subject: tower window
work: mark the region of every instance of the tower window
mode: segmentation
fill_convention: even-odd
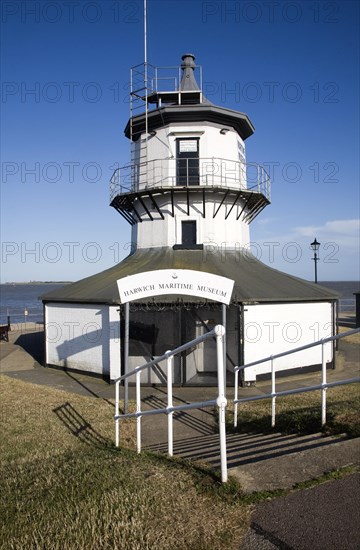
[[[199,138],[180,138],[176,140],[176,164],[177,174],[176,185],[185,186],[199,185]]]

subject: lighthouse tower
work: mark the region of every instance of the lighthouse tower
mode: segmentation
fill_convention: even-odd
[[[192,54],[184,54],[180,67],[160,68],[145,64],[134,67],[131,71],[130,116],[124,132],[131,144],[131,159],[128,165],[115,171],[110,183],[110,203],[132,227],[132,251],[122,261],[106,270],[43,296],[46,334],[46,364],[95,373],[115,379],[125,370],[134,368],[205,333],[221,322],[226,328],[225,350],[227,381],[232,382],[235,367],[299,346],[305,346],[314,340],[314,326],[319,327],[318,339],[328,336],[328,326],[334,334],[337,295],[327,289],[273,269],[259,261],[248,250],[250,223],[270,201],[270,179],[262,167],[246,161],[245,141],[255,130],[247,114],[213,105],[202,93],[202,70]],[[216,385],[216,356],[213,340],[207,341],[176,356],[174,366],[174,382],[178,384]],[[277,361],[277,369],[282,370],[322,364],[320,348],[307,348],[303,351]],[[234,284],[229,301],[219,301],[224,288],[201,287],[194,278],[222,277]],[[252,383],[258,375],[270,373],[270,362],[244,370],[244,382]],[[166,384],[166,376],[160,364],[146,374],[148,384]],[[131,280],[143,281],[131,289],[131,303],[120,296],[118,283]],[[188,294],[189,285],[182,287],[172,281],[186,273],[193,278],[196,291]],[[172,282],[156,286],[148,283],[169,273]],[[326,350],[326,362],[332,361],[334,355],[330,345]]]
[[[270,180],[264,169],[258,165],[246,164],[245,141],[255,130],[247,114],[213,105],[202,93],[202,68],[195,64],[195,57],[191,54],[184,54],[180,67],[164,69],[141,65],[131,69],[130,118],[124,133],[131,141],[131,164],[116,171],[111,182],[111,204],[132,226],[132,250],[170,247],[175,250],[202,249],[208,247],[242,248],[249,243],[249,224],[270,201]]]

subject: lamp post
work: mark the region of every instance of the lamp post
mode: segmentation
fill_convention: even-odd
[[[312,259],[314,260],[315,266],[315,282],[317,285],[317,263],[319,260],[318,254],[317,253],[319,249],[321,243],[317,242],[316,237],[315,239],[310,245],[312,249],[314,252],[314,256]]]

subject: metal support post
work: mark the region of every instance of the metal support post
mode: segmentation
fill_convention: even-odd
[[[141,371],[137,371],[136,374],[136,414],[137,412],[136,420],[136,424],[137,446],[137,453],[141,453],[141,397],[141,392],[140,388],[141,380]]]
[[[227,473],[226,435],[226,426],[225,419],[227,400],[225,395],[224,376],[224,351],[223,346],[225,331],[224,327],[221,325],[217,325],[214,330],[216,335],[217,351],[218,386],[218,395],[217,402],[219,418],[220,451],[221,465],[221,474],[222,482],[227,482],[228,478]]]
[[[173,382],[173,356],[167,358],[167,406],[169,410],[168,414],[168,454],[171,458],[173,455],[173,411],[170,410],[173,406],[172,384]]]
[[[234,400],[235,401],[234,408],[234,427],[237,427],[238,405],[238,403],[236,402],[238,398],[238,385],[239,371],[237,370],[235,370],[235,381]]]
[[[327,388],[323,386],[322,390],[321,411],[321,424],[323,427],[326,423],[326,396]],[[322,385],[324,386],[326,383],[326,366],[325,349],[325,345],[323,341],[321,345],[322,347]]]
[[[225,389],[227,384],[226,375],[226,365],[227,361],[226,356],[227,351],[226,346],[226,341],[227,321],[227,306],[224,304],[222,304],[222,324],[225,330],[223,342],[224,363],[224,381]]]
[[[275,377],[274,360],[272,356],[271,357],[271,383],[272,403],[272,408],[271,423],[271,427],[275,427],[276,409],[276,396],[274,396],[275,392],[276,392],[275,385]]]
[[[119,396],[120,388],[119,390],[120,385],[120,381],[118,379],[115,383],[115,435],[115,444],[117,448],[119,445],[119,426],[120,420],[121,419],[117,418],[119,414]]]
[[[124,343],[124,374],[127,374],[129,371],[128,367],[129,349],[129,303],[127,302],[124,307],[125,307],[125,320]],[[124,383],[124,413],[126,414],[128,411],[128,402],[129,382],[129,378],[125,378]]]

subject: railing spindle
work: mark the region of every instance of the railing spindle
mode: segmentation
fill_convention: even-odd
[[[271,383],[272,403],[271,427],[275,427],[276,411],[276,399],[275,392],[276,394],[275,381],[274,357],[271,357]]]
[[[218,396],[217,400],[219,419],[220,450],[221,468],[221,472],[222,482],[227,482],[227,463],[226,440],[226,410],[227,400],[225,394],[224,369],[224,338],[225,330],[222,325],[217,325],[214,330],[215,330],[217,347],[217,364],[218,386]]]
[[[323,427],[326,423],[326,396],[327,388],[323,386],[322,390],[321,409],[321,424]],[[324,350],[325,346],[323,340],[321,344],[322,356],[322,385],[326,385],[326,367],[325,348]]]
[[[168,409],[173,408],[172,382],[173,374],[173,356],[167,357],[167,405]],[[173,411],[169,410],[168,415],[168,454],[171,458],[173,455]],[[171,353],[169,351],[165,353]]]
[[[237,398],[238,400],[238,386],[239,372],[237,369],[235,372],[235,381],[234,400],[235,404],[234,405],[234,427],[237,427],[238,407]]]
[[[120,388],[120,382],[118,379],[115,383],[115,444],[117,448],[119,445],[119,422],[120,422],[118,417],[119,415],[119,408]]]
[[[141,382],[141,371],[136,371],[136,414],[137,412],[136,421],[137,446],[137,453],[141,453],[141,396],[141,386],[140,388]]]

